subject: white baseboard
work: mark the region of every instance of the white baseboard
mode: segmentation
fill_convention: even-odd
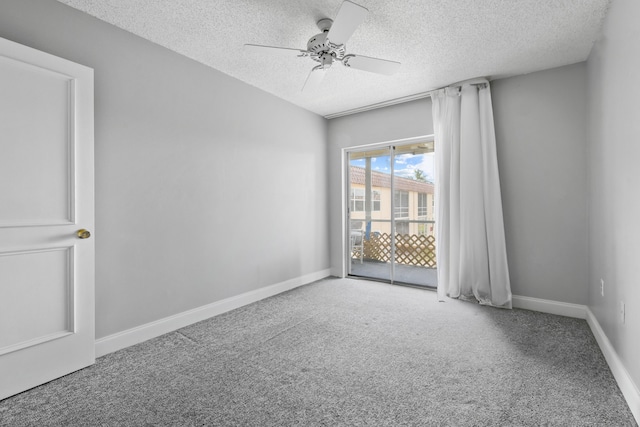
[[[586,319],[597,342],[628,405],[637,422],[640,424],[640,392],[600,325],[596,318],[588,307],[584,305],[574,304],[514,295],[512,298],[513,307],[576,318],[582,319]]]
[[[513,295],[512,300],[512,304],[514,308],[518,308],[558,315],[582,319],[586,319],[588,307],[584,305],[554,301],[523,296]]]
[[[192,324],[275,295],[330,276],[330,269],[326,269],[302,276],[225,299],[136,327],[98,339],[95,344],[96,358],[101,356],[145,341]]]
[[[590,309],[587,308],[587,315],[586,319],[599,346],[628,405],[638,424],[640,424],[640,391],[629,374],[614,348],[601,327],[597,319]]]

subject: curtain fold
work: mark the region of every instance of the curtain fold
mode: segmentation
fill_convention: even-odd
[[[507,261],[492,105],[489,83],[465,85],[438,90],[432,95],[435,142],[436,174],[436,233],[438,288],[438,298],[443,301],[446,296],[477,301],[481,304],[511,309],[512,299]]]

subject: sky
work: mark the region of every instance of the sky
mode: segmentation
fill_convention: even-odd
[[[395,160],[394,171],[396,176],[413,178],[415,169],[421,170],[424,174],[428,181],[434,182],[435,175],[434,166],[434,152],[416,155],[410,154],[403,154],[395,156]],[[389,174],[391,171],[389,155],[388,156],[372,157],[372,170]],[[365,167],[365,159],[351,160],[351,165],[361,167]]]

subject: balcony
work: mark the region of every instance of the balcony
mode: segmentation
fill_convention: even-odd
[[[359,245],[352,246],[351,257],[351,275],[389,280],[390,274],[392,257],[394,257],[393,274],[394,282],[398,282],[433,288],[437,287],[436,264],[436,252],[435,237],[431,228],[429,234],[395,234],[395,249],[392,254],[392,239],[390,233],[371,232],[368,239],[364,236],[362,248],[362,263]],[[401,225],[410,223],[427,224],[433,225],[434,221],[411,220],[413,221],[395,221]]]

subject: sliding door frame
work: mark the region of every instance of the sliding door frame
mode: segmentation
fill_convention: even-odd
[[[434,134],[429,134],[420,136],[402,139],[346,147],[341,149],[342,173],[342,211],[341,215],[342,219],[342,277],[347,277],[350,272],[351,254],[350,243],[350,184],[351,180],[350,173],[350,154],[365,151],[388,148],[390,149],[391,162],[391,175],[393,178],[394,170],[394,156],[395,146],[406,145],[419,142],[434,141]],[[391,216],[391,254],[390,283],[394,283],[395,260],[395,218],[392,201]],[[394,193],[394,179],[391,179],[391,184],[390,189],[392,197]]]

